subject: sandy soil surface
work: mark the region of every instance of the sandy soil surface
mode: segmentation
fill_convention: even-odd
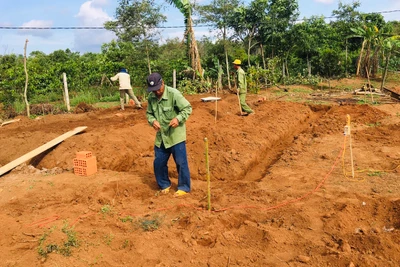
[[[155,132],[146,122],[145,111],[129,107],[120,112],[117,107],[78,114],[49,115],[32,120],[22,117],[20,121],[0,127],[0,167],[45,143],[79,126],[88,126],[85,131],[69,138],[23,165],[0,177],[1,266],[304,266],[400,266],[400,104],[358,105],[348,95],[324,96],[324,103],[316,101],[309,94],[304,97],[305,101],[287,101],[291,94],[277,97],[270,89],[248,97],[248,102],[257,114],[253,116],[239,116],[237,97],[232,94],[223,94],[218,102],[202,102],[200,98],[212,95],[186,96],[193,106],[193,112],[187,123],[187,145],[193,190],[190,194],[180,198],[173,197],[177,181],[177,174],[171,158],[169,171],[174,186],[169,195],[159,195],[153,173],[153,145]],[[73,161],[78,151],[91,151],[97,159],[98,172],[89,176],[74,176]],[[204,138],[208,139],[210,190],[210,207],[208,201],[206,146]],[[348,119],[350,115],[351,135],[343,135]]]

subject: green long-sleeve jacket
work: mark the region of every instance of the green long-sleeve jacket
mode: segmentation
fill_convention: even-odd
[[[237,69],[237,82],[238,80],[237,86],[238,91],[239,89],[239,94],[247,93],[247,85],[246,74],[242,68],[241,67]]]
[[[160,147],[163,141],[165,148],[171,147],[181,142],[186,140],[186,128],[185,123],[192,111],[191,103],[183,96],[181,92],[169,86],[165,86],[165,90],[162,97],[159,100],[155,94],[151,93],[148,98],[148,105],[146,115],[149,124],[152,126],[154,121],[157,120],[160,124],[161,130],[157,132],[155,140],[155,146]],[[174,118],[177,118],[180,124],[175,128],[169,126],[170,121]]]

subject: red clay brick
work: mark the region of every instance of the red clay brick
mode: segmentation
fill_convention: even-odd
[[[81,158],[74,158],[73,161],[74,167],[82,167],[86,168],[91,166],[92,165],[96,165],[97,163],[96,158],[95,156],[91,156],[93,157],[83,159]]]
[[[97,172],[97,166],[92,166],[87,168],[81,167],[74,167],[74,174],[80,176],[88,176],[93,174]]]
[[[83,159],[81,158],[75,158],[73,159],[74,171],[75,175],[86,176],[92,175],[93,174],[97,172],[97,163],[96,158],[95,156],[91,156],[93,157]]]
[[[81,151],[76,153],[76,158],[81,159],[89,158],[93,156],[91,151]]]

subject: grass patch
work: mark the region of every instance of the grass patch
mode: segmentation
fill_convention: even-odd
[[[71,106],[76,106],[80,103],[93,104],[97,102],[98,102],[98,97],[92,92],[88,91],[84,91],[82,92],[78,92],[75,96],[70,99],[70,102]]]
[[[64,222],[64,225],[61,231],[55,231],[58,229],[55,227],[51,228],[50,230],[46,232],[41,236],[39,240],[38,253],[40,257],[47,258],[49,254],[55,252],[67,257],[72,255],[72,248],[76,248],[79,247],[79,243],[76,232],[73,227],[69,227],[67,222]],[[56,239],[61,238],[65,240],[62,236],[66,235],[66,241],[60,241]]]
[[[290,92],[295,93],[307,93],[307,94],[311,92],[313,92],[313,90],[312,89],[302,88],[294,88],[290,90]]]
[[[106,109],[117,106],[121,105],[120,104],[120,102],[99,102],[92,105],[96,108],[99,108]]]

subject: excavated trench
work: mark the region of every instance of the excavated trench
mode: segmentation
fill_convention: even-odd
[[[281,157],[285,150],[289,149],[298,138],[302,134],[312,134],[313,128],[309,126],[311,126],[327,113],[331,108],[331,106],[321,105],[307,105],[313,113],[304,121],[298,121],[298,123],[295,127],[291,127],[284,135],[280,136],[278,140],[261,149],[255,160],[251,161],[248,165],[238,177],[244,178],[244,180],[251,181],[256,181],[260,180],[266,176],[269,172],[269,170],[275,163],[281,159]]]

